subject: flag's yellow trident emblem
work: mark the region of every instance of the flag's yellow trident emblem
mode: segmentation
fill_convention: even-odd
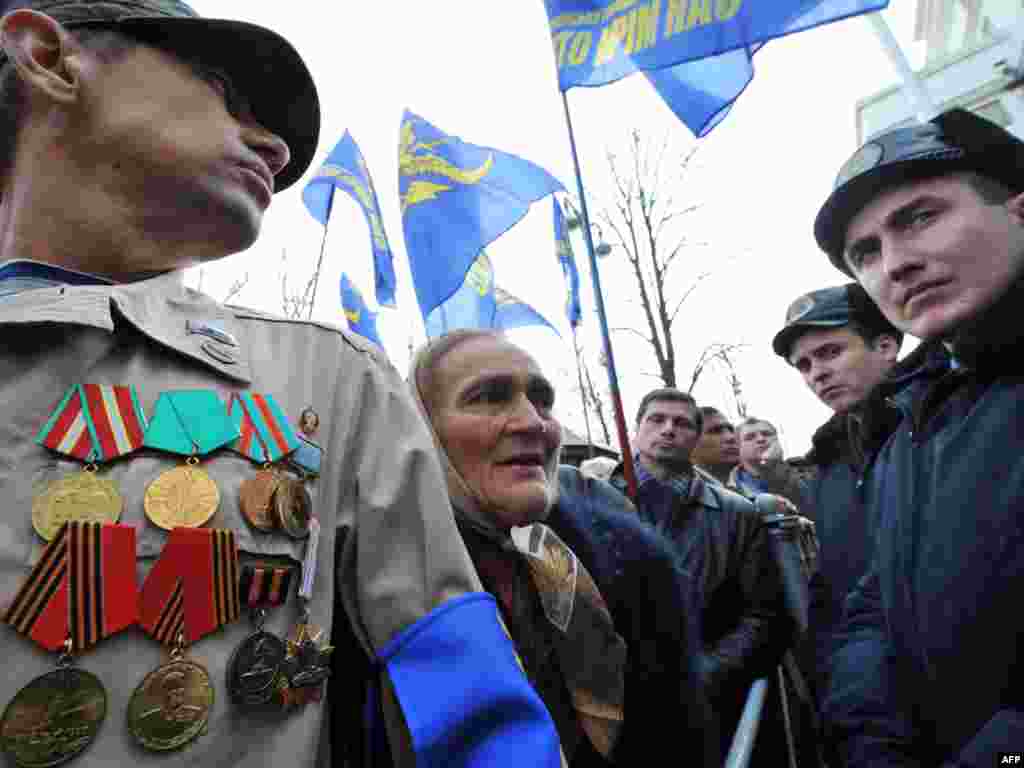
[[[454,184],[444,184],[421,179],[411,180],[405,193],[401,198],[401,206],[402,214],[410,206],[437,198],[442,192],[450,190],[455,184],[472,185],[479,183],[490,171],[493,165],[493,154],[489,154],[483,165],[473,169],[462,169],[443,157],[429,152],[432,148],[451,140],[447,138],[431,142],[417,142],[412,121],[407,119],[402,125],[399,153],[399,172],[401,176],[411,178],[428,174],[447,178]]]

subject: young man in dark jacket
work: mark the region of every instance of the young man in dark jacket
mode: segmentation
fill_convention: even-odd
[[[869,567],[874,526],[864,509],[861,480],[870,443],[863,431],[863,409],[873,391],[895,364],[902,338],[857,283],[815,290],[796,299],[787,310],[785,325],[773,339],[773,350],[800,373],[809,389],[835,414],[813,434],[812,449],[806,456],[790,461],[767,461],[761,472],[771,492],[788,497],[804,515],[814,521],[819,544],[818,569],[812,580],[809,622],[804,662],[819,693],[823,688],[822,673],[828,638],[840,616],[844,598]]]
[[[1024,332],[1019,313],[1024,294],[1024,143],[999,127],[962,110],[950,110],[929,123],[896,129],[869,141],[845,165],[815,223],[815,237],[835,265],[857,280],[895,326],[926,341],[879,392],[900,410],[903,420],[873,461],[865,486],[865,503],[879,518],[873,567],[849,598],[829,668],[830,682],[824,706],[844,766],[989,766],[1024,744],[1024,670],[1018,661],[1024,622],[1019,600],[1024,588],[1024,526],[1020,517],[1024,490],[1024,381],[1021,377]]]
[[[673,541],[695,592],[694,599],[701,611],[703,648],[699,670],[710,702],[717,715],[725,746],[731,741],[747,691],[754,679],[771,674],[794,637],[795,623],[787,611],[779,568],[769,549],[766,529],[751,502],[713,482],[706,482],[690,463],[690,455],[702,429],[701,415],[692,397],[676,389],[657,389],[643,397],[637,416],[635,441],[638,494],[636,503],[640,516]],[[621,464],[612,474],[611,483],[624,493],[626,487]]]

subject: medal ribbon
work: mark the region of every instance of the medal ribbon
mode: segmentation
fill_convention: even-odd
[[[229,447],[258,463],[272,463],[295,451],[300,444],[297,434],[287,421],[272,395],[246,392],[231,395],[229,414],[234,424],[240,428],[241,436]]]
[[[144,446],[186,456],[205,455],[236,440],[241,433],[232,421],[222,400],[214,390],[179,390],[160,393],[143,441]]]
[[[73,651],[80,652],[135,623],[138,617],[135,535],[134,527],[105,523],[73,521],[64,524],[56,536],[45,548],[40,558],[3,616],[2,620],[49,651],[59,651],[70,634]]]
[[[97,462],[108,461],[135,451],[142,445],[147,423],[134,387],[119,385],[77,384],[68,389],[58,406],[36,436],[35,442],[60,453],[72,456],[84,462]]]
[[[238,549],[234,532],[222,529],[199,529],[179,527],[173,529],[159,558],[148,575],[140,594],[139,625],[162,644],[173,645],[179,633],[183,633],[187,643],[191,645],[207,634],[236,620],[240,614],[239,596]]]
[[[263,605],[272,606],[279,606],[288,600],[292,576],[294,569],[290,567],[272,567],[253,565],[246,565],[242,570],[239,593],[248,607],[255,608]]]

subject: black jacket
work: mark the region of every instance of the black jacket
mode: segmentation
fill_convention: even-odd
[[[998,752],[1020,750],[1024,740],[1024,671],[1019,658],[1024,626],[1021,597],[1024,592],[1024,416],[1023,330],[1019,318],[1022,293],[1018,287],[997,305],[994,315],[1003,319],[960,336],[954,349],[965,366],[952,371],[941,345],[923,345],[914,361],[892,385],[906,388],[890,397],[903,414],[902,422],[874,462],[866,487],[866,500],[878,513],[878,536],[872,569],[847,601],[842,629],[830,661],[830,685],[824,709],[845,766],[995,766]]]
[[[876,524],[873,511],[864,504],[866,457],[873,455],[899,422],[898,409],[887,405],[883,398],[869,399],[862,408],[871,408],[874,415],[869,425],[862,416],[862,410],[835,415],[813,434],[811,450],[806,456],[786,462],[767,476],[770,492],[783,494],[797,506],[801,514],[814,521],[819,547],[816,570],[810,582],[810,603],[807,633],[802,641],[799,655],[802,665],[820,694],[826,686],[825,669],[831,635],[840,620],[844,599],[870,567]]]
[[[756,678],[770,674],[794,639],[795,622],[787,611],[779,566],[769,548],[766,528],[750,501],[695,474],[687,497],[679,498],[672,520],[660,531],[672,540],[682,567],[690,576],[696,603],[701,606],[703,652],[701,656],[701,675],[713,707],[718,713],[726,736],[730,736],[749,686]],[[611,484],[625,491],[622,465],[612,473]]]

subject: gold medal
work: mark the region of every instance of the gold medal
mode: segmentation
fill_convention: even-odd
[[[190,456],[185,465],[166,471],[148,485],[144,498],[144,507],[146,515],[153,524],[166,530],[176,527],[199,527],[211,518],[219,506],[220,494],[216,484],[203,469],[197,466],[199,460]]]
[[[265,468],[243,482],[240,488],[240,509],[247,522],[259,531],[268,532],[274,529],[275,525],[273,506],[273,498],[276,490],[281,480],[280,474],[273,469]]]
[[[207,671],[196,662],[183,658],[180,648],[172,651],[170,660],[147,675],[135,690],[128,704],[127,717],[129,729],[138,742],[148,750],[165,751],[177,749],[197,738],[205,729],[214,701],[214,691]]]
[[[88,672],[70,667],[63,667],[34,679],[19,691],[7,706],[0,721],[0,743],[4,751],[18,768],[46,768],[64,763],[76,757],[92,743],[106,715],[107,709],[107,695],[99,679]]]
[[[123,500],[113,482],[97,475],[95,465],[88,465],[85,470],[68,475],[48,485],[42,494],[35,498],[32,508],[32,520],[34,529],[46,541],[52,540],[63,524],[69,521],[96,522],[117,522],[123,510]]]
[[[289,536],[296,539],[305,539],[309,534],[309,527],[312,514],[312,501],[303,483],[289,477],[282,477],[274,494],[274,505],[276,522],[281,529]]]

